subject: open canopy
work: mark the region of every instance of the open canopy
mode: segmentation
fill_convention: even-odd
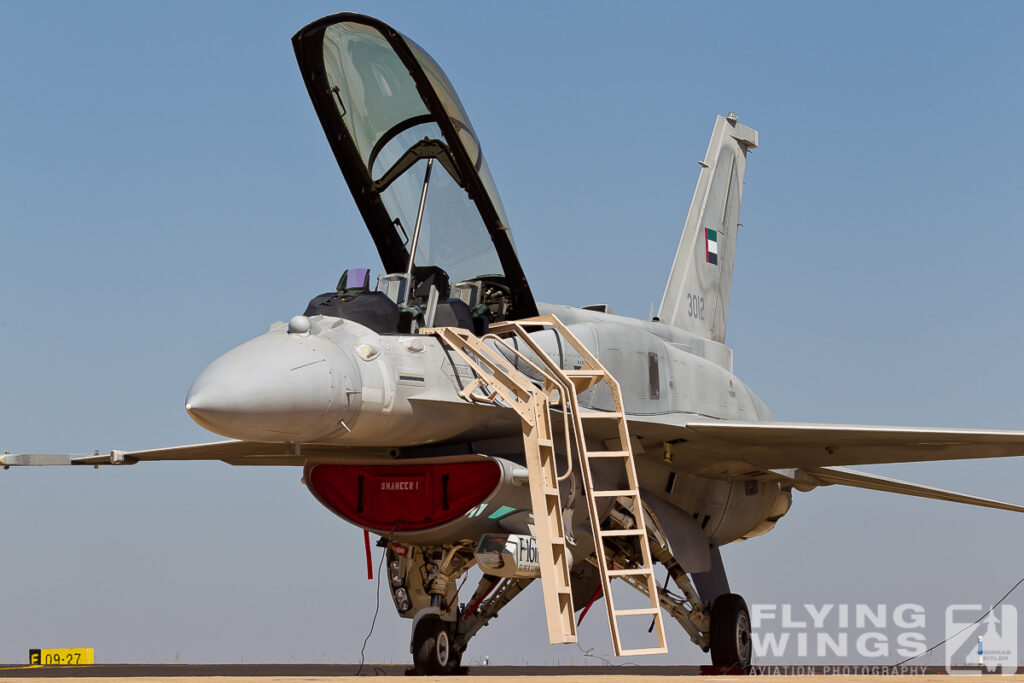
[[[444,72],[424,50],[406,37],[376,19],[357,14],[345,13],[323,18],[300,30],[293,38],[297,59],[312,102],[340,167],[388,272],[406,272],[428,160],[434,159],[413,266],[440,266],[453,282],[483,279],[508,289],[511,300],[510,318],[536,315],[536,306],[514,249],[502,204],[469,119]]]

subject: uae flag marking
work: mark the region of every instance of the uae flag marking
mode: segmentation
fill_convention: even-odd
[[[705,228],[706,261],[716,266],[718,262],[718,235],[717,231],[709,228]]]

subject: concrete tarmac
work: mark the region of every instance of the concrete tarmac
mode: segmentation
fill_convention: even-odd
[[[667,679],[663,676],[637,675],[633,674],[619,675],[612,673],[595,675],[559,674],[543,676],[482,676],[468,675],[455,679],[469,683],[592,683],[596,681],[614,681],[618,683],[660,683]],[[333,683],[346,682],[355,683],[367,680],[366,676],[272,676],[255,678],[248,676],[204,677],[217,683],[240,683],[256,680],[268,683]],[[950,676],[942,674],[907,676],[843,676],[838,679],[841,683],[891,683],[895,680],[908,683],[977,683],[977,676]],[[46,679],[53,682],[80,683],[91,681],[98,683],[124,682],[141,683],[194,683],[197,677],[155,676],[123,677],[58,677]],[[766,683],[836,683],[838,677],[830,675],[807,675],[803,676],[764,676],[755,678]],[[692,676],[686,680],[704,683],[734,683],[747,678],[738,676]],[[427,677],[417,678],[392,676],[372,677],[376,680],[419,680],[428,683],[447,683],[452,677]],[[1023,682],[1024,675],[999,677],[1001,681]],[[37,681],[38,677],[28,678],[6,678],[5,681]]]
[[[74,667],[27,667],[14,665],[0,666],[0,681],[32,681],[43,679],[50,681],[113,683],[126,681],[154,683],[193,683],[197,680],[214,680],[218,683],[231,683],[257,680],[261,683],[355,682],[370,678],[408,681],[404,665],[367,665],[357,677],[358,666],[350,665],[150,665],[115,664]],[[704,676],[697,666],[616,667],[612,666],[561,667],[524,667],[491,666],[474,668],[466,675],[455,677],[422,677],[417,680],[439,683],[457,681],[468,683],[616,683],[657,683],[683,676],[695,683],[720,683],[739,681],[746,677],[732,675]],[[817,667],[765,668],[755,677],[765,683],[779,683],[799,679],[799,683],[834,683],[837,675],[842,675],[841,683],[893,683],[895,678],[901,683],[977,683],[977,676],[947,676],[942,668],[908,667],[896,673],[883,667],[845,667],[828,668]],[[1024,683],[1024,674],[1001,678],[1001,680]],[[802,675],[777,675],[787,671],[796,671]]]

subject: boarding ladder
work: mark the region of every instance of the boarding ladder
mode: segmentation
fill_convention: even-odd
[[[555,315],[492,324],[483,338],[459,327],[422,328],[419,333],[435,335],[471,368],[476,377],[459,392],[465,400],[493,404],[499,400],[516,411],[521,420],[534,517],[549,638],[551,643],[573,643],[577,640],[569,572],[569,560],[558,483],[572,475],[572,450],[579,454],[582,483],[594,535],[597,561],[615,655],[620,656],[667,653],[667,647],[653,562],[646,531],[625,411],[619,384],[598,360]],[[651,615],[658,647],[626,649],[621,646],[620,617]],[[583,359],[579,368],[564,369],[539,346],[527,330],[552,329]],[[607,498],[623,499],[634,512],[635,526],[627,529],[601,529],[598,505]],[[595,489],[591,463],[594,459],[615,459],[623,465],[627,487],[619,489]],[[613,568],[606,545],[607,538],[632,536],[640,548],[640,559],[623,568]],[[619,577],[648,596],[651,606],[637,609],[616,609],[610,579]],[[577,395],[603,383],[612,394],[613,411],[581,411]],[[561,410],[568,464],[564,473],[557,472],[551,414],[553,407]],[[586,437],[597,428],[611,428],[618,438],[604,441]],[[590,446],[609,441],[616,450],[601,450]],[[518,369],[520,364],[540,378],[536,382]],[[522,352],[528,348],[533,358]]]

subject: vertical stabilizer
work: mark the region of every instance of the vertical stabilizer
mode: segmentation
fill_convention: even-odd
[[[702,167],[658,314],[662,322],[719,342],[725,339],[746,156],[747,150],[758,147],[758,135],[756,131],[737,122],[736,116],[731,113],[727,118],[718,115]]]

